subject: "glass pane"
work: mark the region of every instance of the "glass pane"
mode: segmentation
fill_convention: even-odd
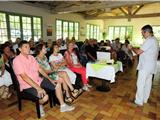
[[[130,38],[131,40],[132,34],[132,27],[128,26],[130,27],[127,27],[126,36],[126,38]]]
[[[68,22],[63,22],[63,39],[67,39],[65,38],[68,37]]]
[[[9,20],[10,30],[11,36],[11,40],[14,42],[17,37],[20,37],[21,33],[20,28],[20,17],[19,16],[9,15]]]
[[[79,23],[75,23],[74,31],[74,33],[75,31],[74,36],[77,41],[79,38]]]
[[[114,27],[109,27],[108,32],[108,36],[109,40],[113,40],[114,38]]]
[[[90,37],[90,25],[87,24],[87,39],[91,38]]]
[[[153,26],[153,28],[154,36],[158,39],[159,43],[160,46],[160,26]]]
[[[6,21],[6,17],[5,13],[0,13],[0,44],[1,44],[8,40],[7,35],[7,30]]]
[[[28,41],[31,37],[32,39],[31,28],[31,17],[22,17],[22,22],[23,36],[23,40],[27,40]]]
[[[120,27],[115,27],[114,34],[114,38],[115,38],[119,37],[120,33]]]
[[[56,23],[58,26],[62,26],[62,21],[61,20],[57,20]]]
[[[99,40],[100,36],[100,27],[98,25],[97,30],[97,38],[95,39]]]
[[[74,33],[73,22],[69,22],[69,38],[71,39],[74,35]]]
[[[42,34],[41,33],[41,26],[42,28],[41,23],[41,18],[37,17],[34,17],[33,20],[33,27],[34,31],[33,29],[34,33],[33,32],[34,36],[34,40],[37,41],[38,41],[39,37],[40,39]],[[31,26],[30,26],[28,27],[27,28],[27,29],[31,29]],[[31,22],[28,22],[28,24],[31,24]],[[29,19],[28,17],[27,19]]]
[[[19,22],[19,16],[15,16],[15,22]]]
[[[9,16],[10,22],[13,22],[14,20],[14,16],[9,15],[11,16]]]
[[[120,30],[120,38],[121,42],[125,42],[124,41],[126,37],[125,32],[126,34],[126,27],[121,27]]]
[[[96,39],[97,37],[97,26],[94,26],[93,29],[93,38]]]
[[[90,38],[93,38],[93,25],[90,25]]]

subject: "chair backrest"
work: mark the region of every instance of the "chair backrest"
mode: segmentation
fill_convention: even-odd
[[[107,61],[111,59],[111,53],[109,52],[101,52],[97,51],[97,60],[106,60]]]
[[[9,72],[11,76],[12,82],[13,82],[14,90],[16,90],[17,94],[21,93],[20,92],[20,87],[19,83],[17,79],[17,77],[14,72],[12,65],[13,65],[13,59],[15,58],[11,59],[10,59],[8,63],[9,63]]]

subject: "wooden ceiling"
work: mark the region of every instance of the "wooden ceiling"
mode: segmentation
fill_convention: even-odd
[[[130,22],[131,18],[149,17],[160,16],[160,13],[146,14],[136,15],[136,13],[146,5],[148,4],[152,4],[160,1],[142,1],[144,0],[139,1],[135,1],[131,0],[125,1],[110,0],[106,1],[79,1],[75,0],[77,1],[20,1],[19,3],[25,4],[46,9],[51,13],[53,14],[72,13],[77,13],[83,15],[85,19],[112,19],[127,18]]]

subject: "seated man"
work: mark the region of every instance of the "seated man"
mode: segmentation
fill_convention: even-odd
[[[42,104],[48,100],[48,96],[44,90],[45,88],[53,90],[55,89],[56,93],[56,95],[60,103],[60,112],[62,112],[74,110],[75,107],[71,106],[68,106],[68,105],[64,103],[61,86],[61,83],[53,80],[50,78],[38,64],[34,57],[30,55],[29,54],[30,49],[29,44],[27,41],[21,41],[18,46],[20,51],[20,54],[14,59],[13,64],[14,71],[18,79],[20,86],[20,90],[23,91],[27,92],[36,96],[40,98],[40,104],[41,102],[40,109],[41,116],[45,116],[43,115],[45,114],[43,109]],[[39,73],[47,79],[42,79],[39,75]]]

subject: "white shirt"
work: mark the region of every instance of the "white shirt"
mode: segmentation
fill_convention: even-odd
[[[49,58],[49,62],[55,61],[53,62],[58,63],[62,62],[63,58],[64,59],[62,55],[62,53],[61,55],[60,53],[56,56],[52,54]]]
[[[72,60],[74,65],[78,64],[78,60],[77,56],[73,53],[71,54],[71,58]]]
[[[67,48],[66,44],[60,46],[60,50],[66,50]]]
[[[159,48],[158,50],[159,46],[158,48],[158,43],[157,39],[153,36],[149,37],[146,39],[141,47],[141,50],[145,51],[141,54],[140,54],[139,58],[139,62],[137,68],[139,70],[143,70],[147,71],[151,73],[155,73],[156,67],[156,61],[157,63]]]

